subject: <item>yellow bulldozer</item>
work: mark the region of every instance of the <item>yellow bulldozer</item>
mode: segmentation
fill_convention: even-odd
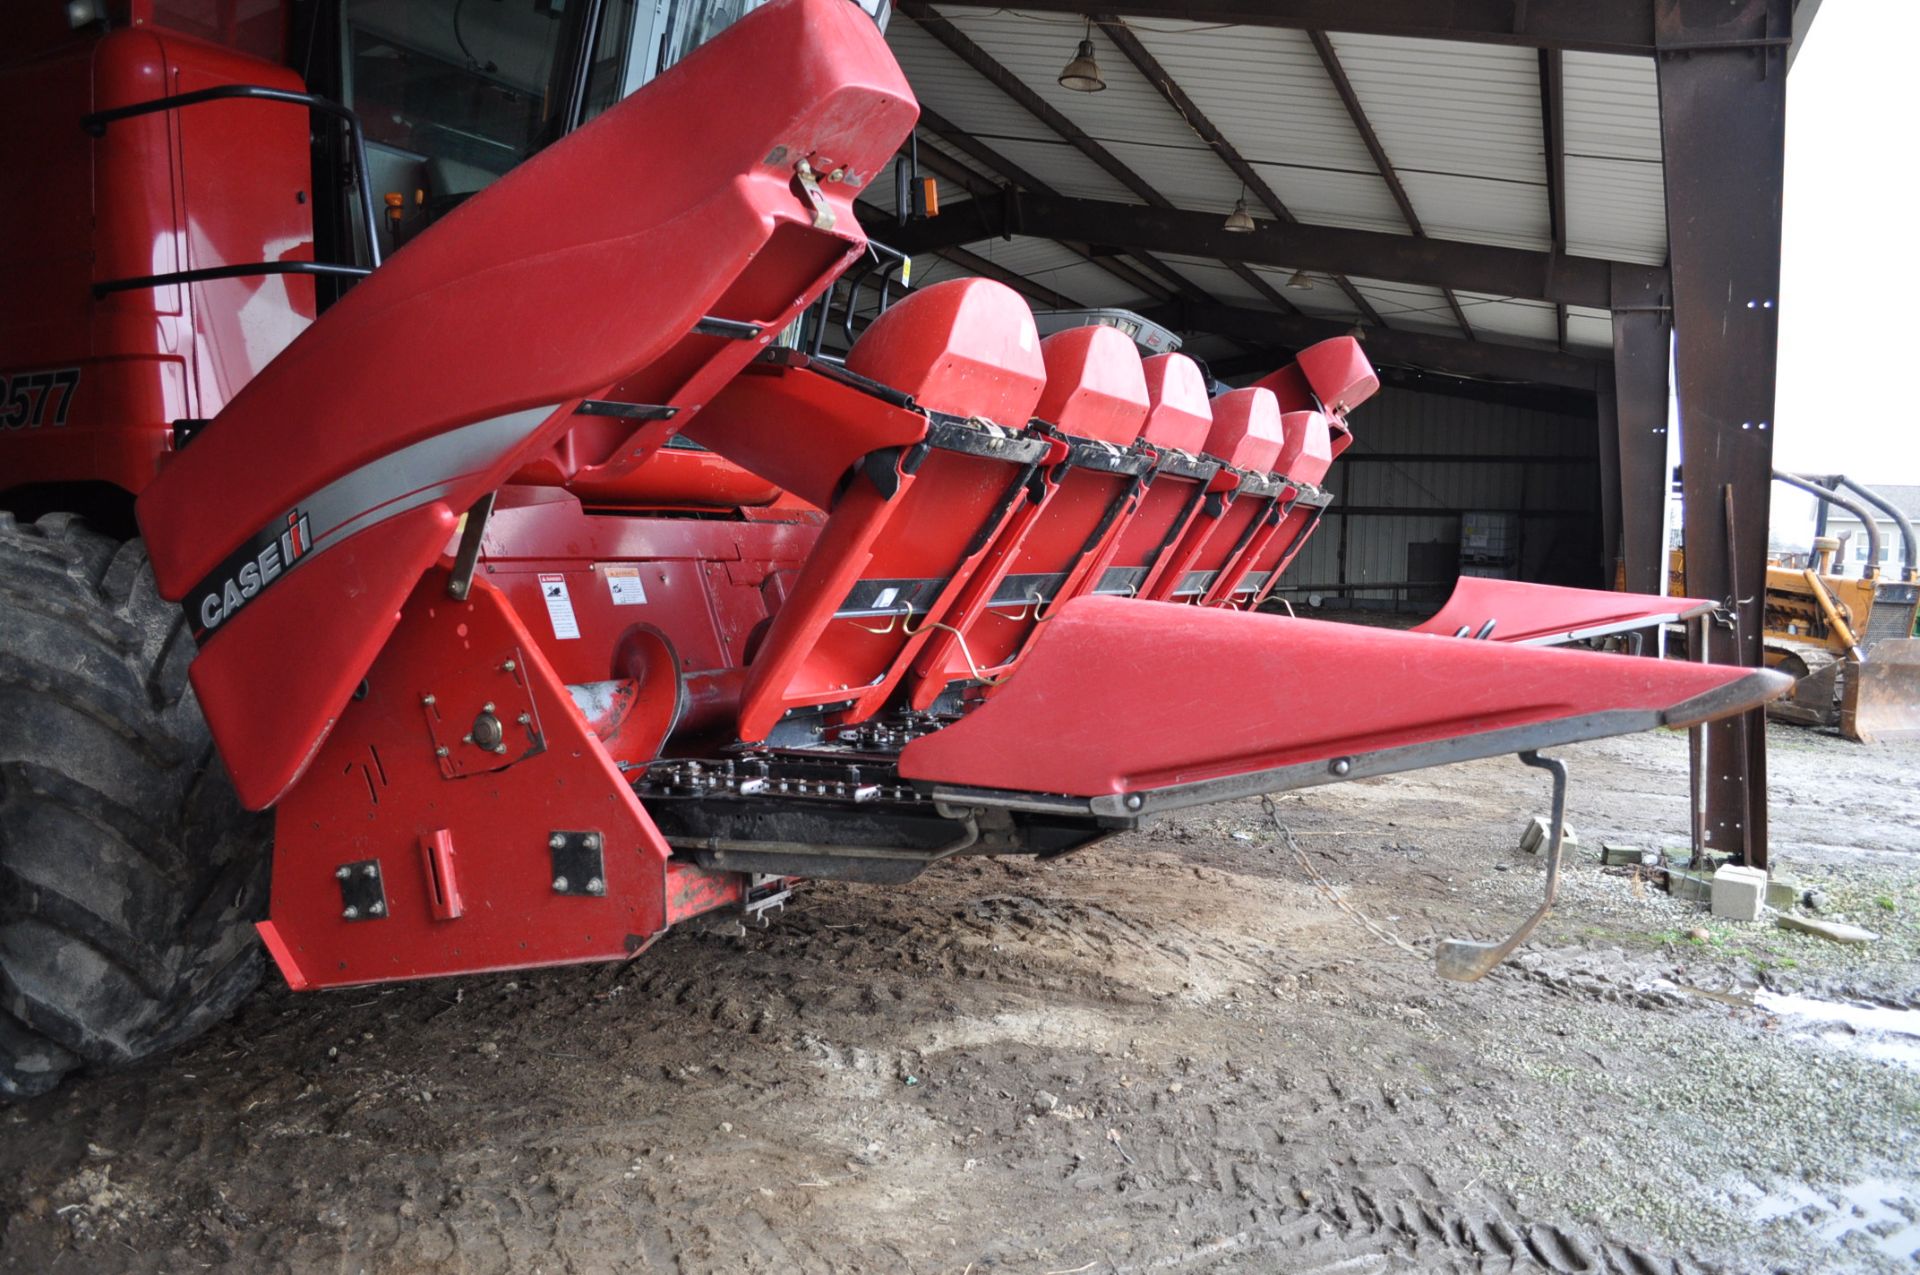
[[[1792,693],[1768,706],[1774,720],[1838,730],[1846,738],[1862,741],[1920,738],[1920,569],[1914,526],[1904,512],[1864,485],[1839,474],[1825,479],[1776,471],[1775,478],[1856,517],[1868,542],[1860,576],[1845,576],[1845,540],[1817,534],[1805,562],[1770,559],[1766,582],[1764,643],[1767,664],[1797,678]],[[1895,523],[1902,544],[1898,579],[1882,572],[1877,511]]]
[[[1856,517],[1868,541],[1861,576],[1845,576],[1845,538],[1816,535],[1809,555],[1777,554],[1770,558],[1767,573],[1763,638],[1766,663],[1796,678],[1792,692],[1767,706],[1772,720],[1838,731],[1843,737],[1864,742],[1920,738],[1920,561],[1914,526],[1906,514],[1867,487],[1842,475],[1819,478],[1776,471],[1774,477]],[[1875,510],[1894,522],[1903,546],[1897,580],[1881,571],[1880,531]],[[1669,550],[1669,594],[1684,595],[1684,548]]]

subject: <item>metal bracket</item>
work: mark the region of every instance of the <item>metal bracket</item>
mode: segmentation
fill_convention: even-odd
[[[770,923],[769,913],[775,909],[783,911],[793,892],[788,877],[776,874],[752,873],[742,894],[742,911],[747,920],[761,928],[766,928]]]
[[[496,502],[497,492],[489,491],[469,509],[447,587],[450,596],[456,600],[464,600],[468,595],[481,548],[482,539]]]
[[[556,894],[575,896],[600,897],[606,894],[602,833],[596,830],[567,831],[555,830],[550,834],[549,841],[552,891]]]
[[[1435,952],[1436,971],[1441,977],[1460,982],[1477,981],[1506,959],[1550,914],[1556,896],[1561,864],[1568,772],[1565,764],[1557,759],[1543,758],[1533,751],[1519,753],[1520,762],[1530,767],[1549,770],[1553,779],[1550,834],[1547,850],[1547,880],[1543,902],[1533,914],[1500,943],[1450,939],[1441,941]]]
[[[384,919],[388,913],[383,879],[378,860],[371,859],[342,863],[333,873],[339,885],[342,902],[342,918],[348,921],[364,921]]]
[[[803,200],[807,203],[812,214],[814,230],[832,231],[838,217],[821,190],[810,162],[803,157],[796,163],[794,182]]]

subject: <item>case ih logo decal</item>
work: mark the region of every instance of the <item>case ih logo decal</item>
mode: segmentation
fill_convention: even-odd
[[[191,592],[184,604],[197,641],[203,638],[300,561],[313,548],[313,535],[309,515],[298,507],[288,513],[282,523],[266,528],[220,565],[216,571]]]
[[[244,542],[180,601],[196,642],[204,642],[267,587],[284,577],[294,566],[351,538],[358,532],[425,505],[446,500],[478,474],[497,467],[553,414],[557,405],[547,405],[474,422],[387,453],[305,495],[297,506]],[[463,506],[474,497],[470,484],[459,500]]]

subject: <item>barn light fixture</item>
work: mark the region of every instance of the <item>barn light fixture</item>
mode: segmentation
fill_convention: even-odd
[[[1072,91],[1090,93],[1104,91],[1107,86],[1100,72],[1091,35],[1091,24],[1089,20],[1084,38],[1079,42],[1075,56],[1066,64],[1058,77],[1059,84]]]
[[[1236,202],[1232,212],[1228,215],[1223,224],[1223,230],[1232,233],[1253,233],[1256,229],[1256,223],[1248,211],[1244,196]]]
[[[1296,290],[1311,290],[1314,285],[1312,280],[1304,270],[1296,270],[1290,275],[1285,284],[1286,288]]]

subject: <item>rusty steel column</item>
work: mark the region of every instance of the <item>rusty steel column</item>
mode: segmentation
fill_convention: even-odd
[[[1620,474],[1619,424],[1616,393],[1612,385],[1604,385],[1596,393],[1596,457],[1598,469],[1601,534],[1598,588],[1616,588],[1617,568],[1620,562],[1620,528],[1622,513],[1622,496]]]
[[[1722,603],[1723,611],[1707,628],[1706,655],[1713,662],[1759,666],[1769,505],[1780,264],[1786,70],[1792,23],[1789,0],[1655,0],[1655,27],[1674,315],[1682,458],[1687,593]],[[1695,732],[1702,846],[1763,869],[1768,861],[1764,713],[1758,710]]]
[[[1620,540],[1626,590],[1641,593],[1659,593],[1667,565],[1663,529],[1668,490],[1669,373],[1672,331],[1671,299],[1665,286],[1625,277],[1616,271],[1613,287],[1614,392],[1618,418],[1618,459],[1621,500]]]

